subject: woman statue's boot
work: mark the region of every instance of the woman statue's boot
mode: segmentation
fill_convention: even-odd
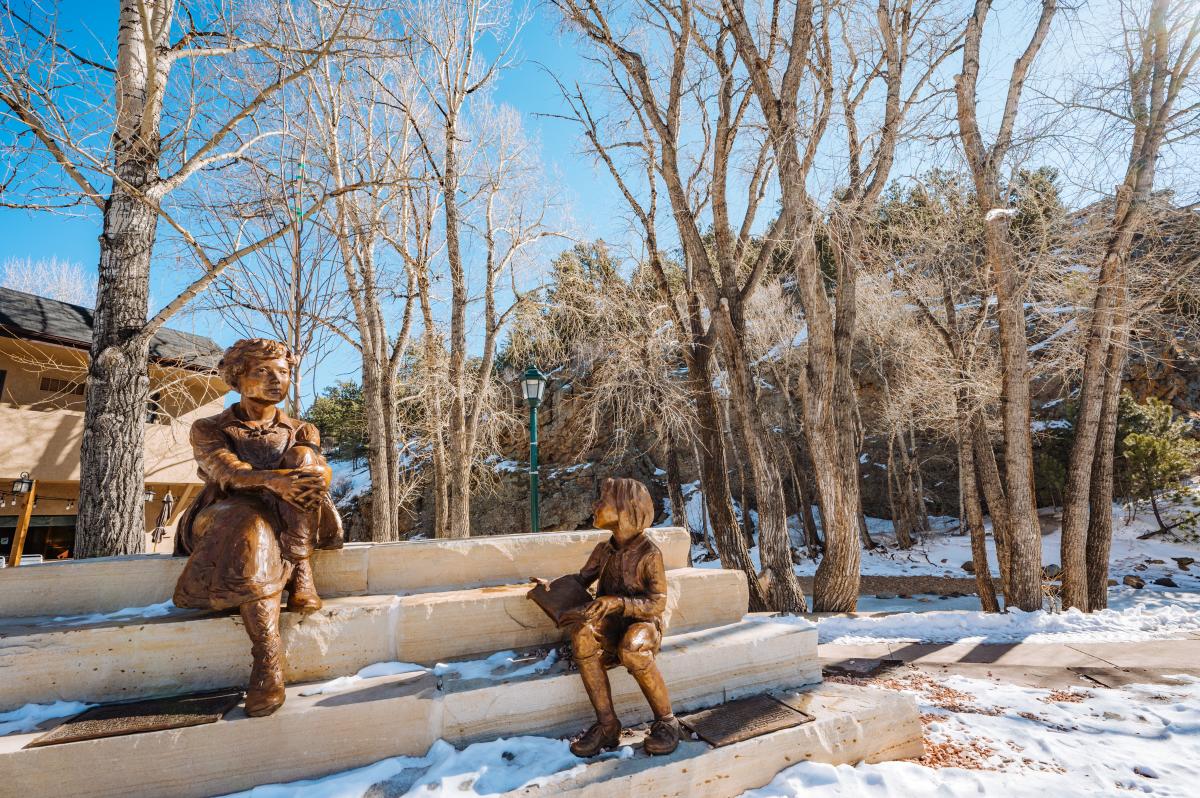
[[[282,644],[279,625],[280,605],[280,596],[276,595],[243,604],[240,609],[247,633],[250,639],[253,664],[245,704],[247,716],[256,717],[269,715],[285,702]]]
[[[305,558],[297,561],[294,567],[293,574],[288,585],[289,595],[287,605],[287,611],[307,614],[320,610],[322,606],[322,601],[316,590],[310,559]]]

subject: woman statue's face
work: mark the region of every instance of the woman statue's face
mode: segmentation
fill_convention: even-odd
[[[255,360],[240,378],[238,389],[242,397],[275,404],[286,398],[290,385],[290,371],[287,361],[283,358]]]

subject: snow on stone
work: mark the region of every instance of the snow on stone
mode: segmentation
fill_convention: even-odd
[[[522,677],[546,671],[558,661],[558,649],[551,649],[547,655],[540,660],[513,670],[508,670],[519,662],[517,653],[511,650],[497,652],[485,659],[438,663],[433,667],[433,674],[440,676],[452,674],[461,680],[484,679],[505,679]]]
[[[375,663],[360,669],[355,675],[339,677],[329,681],[309,686],[300,690],[300,694],[305,696],[326,694],[342,692],[359,686],[369,679],[393,675],[416,672],[425,672],[429,669],[415,663],[399,662],[387,662]]]
[[[43,723],[49,720],[74,715],[91,708],[93,704],[70,701],[57,701],[49,704],[28,704],[11,711],[0,713],[0,736],[23,733],[33,732]]]
[[[991,222],[1006,218],[1012,218],[1017,214],[1017,210],[1008,208],[998,208],[989,210],[985,216],[985,222]]]
[[[484,798],[531,786],[546,786],[576,774],[590,761],[630,758],[633,750],[628,747],[586,761],[571,754],[567,740],[524,736],[472,744],[460,750],[441,740],[434,743],[424,757],[393,757],[365,767],[339,773],[319,779],[261,786],[226,798],[360,798],[376,784],[387,782],[386,794],[400,798]]]
[[[806,798],[910,796],[1005,796],[1009,798],[1085,798],[1113,795],[1181,796],[1195,794],[1200,768],[1200,680],[1179,676],[1172,685],[1132,685],[1119,689],[1093,688],[1052,691],[949,676],[899,678],[893,686],[914,694],[925,723],[927,755],[922,761],[900,761],[858,766],[801,763],[782,772],[767,786],[744,793],[742,798]]]
[[[148,619],[168,616],[177,611],[172,599],[162,602],[143,606],[126,608],[106,613],[96,613],[68,616],[56,616],[51,619],[54,623],[62,625],[81,625],[114,621]]]

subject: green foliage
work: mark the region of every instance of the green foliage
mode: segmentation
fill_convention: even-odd
[[[366,442],[366,427],[361,385],[348,381],[340,381],[334,385],[327,387],[321,396],[315,400],[303,418],[316,426],[321,435],[324,448],[334,457],[340,459],[357,459],[365,454]]]
[[[1153,397],[1140,404],[1127,395],[1123,399],[1129,409],[1125,435],[1121,438],[1122,454],[1128,466],[1133,498],[1149,499],[1152,493],[1174,487],[1192,473],[1200,456],[1200,443],[1189,437],[1190,424],[1184,419],[1177,418],[1171,405]]]

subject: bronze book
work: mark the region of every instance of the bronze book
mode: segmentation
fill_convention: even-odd
[[[527,597],[540,607],[558,626],[562,627],[564,616],[569,612],[580,609],[594,599],[573,575],[566,575],[553,580],[545,586],[537,585],[527,593]]]

